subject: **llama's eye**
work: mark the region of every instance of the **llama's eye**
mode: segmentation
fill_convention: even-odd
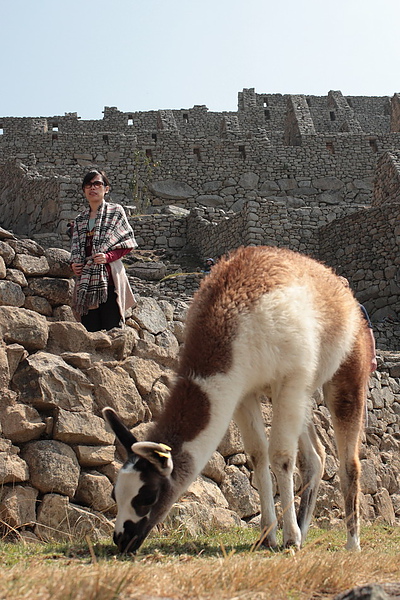
[[[155,504],[158,498],[158,491],[155,489],[148,486],[144,486],[139,492],[137,496],[131,500],[131,504],[134,509],[139,516],[145,516],[150,510],[151,506]]]

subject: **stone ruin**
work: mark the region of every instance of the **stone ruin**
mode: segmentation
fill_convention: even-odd
[[[210,112],[206,106],[195,106],[191,109],[122,112],[115,107],[105,107],[102,119],[83,121],[75,113],[45,117],[0,117],[0,225],[18,235],[36,240],[44,247],[68,247],[66,224],[82,207],[81,179],[87,168],[93,164],[106,170],[112,182],[111,198],[126,207],[142,250],[163,252],[174,263],[180,263],[185,256],[196,257],[198,265],[207,256],[216,257],[240,245],[264,244],[285,246],[311,255],[325,262],[347,277],[360,302],[365,305],[377,327],[376,331],[380,347],[399,350],[399,328],[400,93],[389,97],[344,96],[340,91],[331,91],[325,96],[290,95],[257,93],[251,88],[239,92],[237,112]]]
[[[182,340],[186,307],[202,276],[198,267],[206,255],[216,257],[242,244],[282,245],[321,259],[350,280],[351,286],[372,317],[378,347],[379,369],[371,378],[368,399],[368,421],[362,446],[362,514],[366,523],[379,519],[393,525],[400,519],[400,410],[399,301],[400,95],[389,98],[345,97],[338,91],[324,97],[257,93],[249,88],[239,94],[238,112],[211,113],[204,105],[190,109],[124,113],[106,106],[102,120],[81,121],[76,113],[44,118],[0,118],[0,372],[2,400],[0,407],[0,515],[4,531],[42,539],[79,534],[108,535],[114,510],[109,492],[123,456],[99,415],[106,403],[117,409],[140,438],[149,422],[162,408]],[[125,262],[138,302],[124,329],[90,334],[74,320],[69,306],[72,282],[68,262],[66,224],[83,206],[80,184],[84,172],[92,165],[106,169],[113,184],[112,199],[124,204],[138,239],[140,252]],[[259,511],[257,492],[251,483],[251,466],[233,424],[202,475],[170,513],[169,522],[193,529],[257,522]],[[338,484],[336,456],[328,414],[320,398],[315,398],[315,420],[328,455],[316,512],[316,523],[330,527],[343,514]],[[263,408],[267,428],[271,411],[265,400]]]

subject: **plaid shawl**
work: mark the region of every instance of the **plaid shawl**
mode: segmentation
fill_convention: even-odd
[[[84,265],[81,275],[77,280],[76,290],[74,295],[73,304],[74,311],[80,315],[85,314],[91,309],[106,301],[108,292],[108,272],[105,264],[94,264],[92,258],[85,255],[86,239],[90,212],[90,208],[76,216],[71,245],[71,262],[79,263]],[[93,240],[93,254],[100,252],[106,253],[112,250],[123,248],[133,248],[137,246],[132,229],[128,222],[124,209],[120,205],[108,203],[104,201],[97,211]]]

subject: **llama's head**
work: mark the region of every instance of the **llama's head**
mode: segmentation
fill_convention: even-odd
[[[131,432],[123,423],[113,409],[108,407],[103,410],[103,416],[110,425],[116,436],[126,449],[128,456],[126,461],[118,474],[113,493],[118,509],[113,539],[121,552],[135,552],[142,543],[154,525],[160,521],[165,512],[165,504],[170,488],[170,477],[173,467],[170,449],[167,445],[150,442],[138,442]]]

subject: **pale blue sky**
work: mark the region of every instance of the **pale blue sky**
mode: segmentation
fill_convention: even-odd
[[[116,106],[123,111],[190,108],[196,104],[206,104],[211,111],[237,110],[237,92],[248,87],[255,87],[257,93],[298,93],[324,95],[330,90],[340,90],[347,95],[384,96],[400,91],[400,53],[398,47],[400,15],[400,0],[250,0],[0,0],[0,55],[1,75],[0,116],[53,116],[75,111],[83,119],[101,119],[104,106]]]

